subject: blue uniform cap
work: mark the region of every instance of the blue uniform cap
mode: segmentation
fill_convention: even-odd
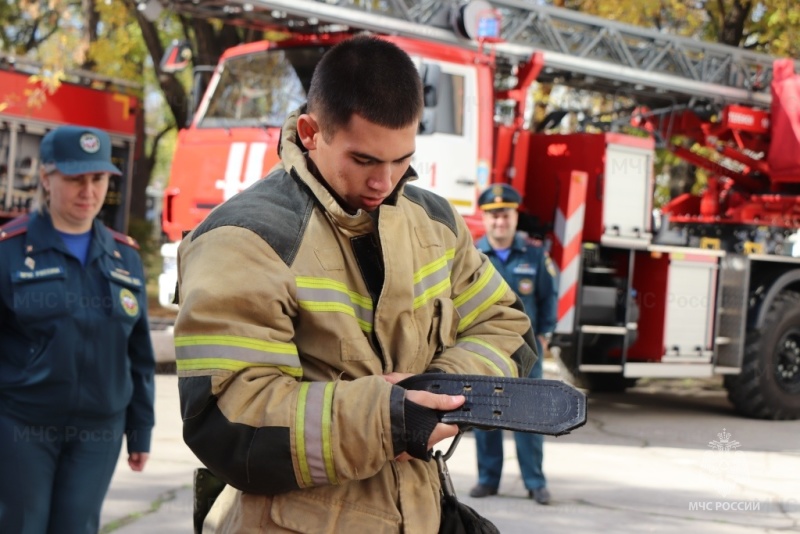
[[[490,211],[504,209],[517,209],[522,201],[522,196],[518,191],[508,184],[493,184],[483,191],[478,198],[478,206],[484,211]]]
[[[57,170],[66,176],[93,173],[106,172],[117,175],[122,175],[121,171],[111,162],[111,141],[109,135],[105,132],[96,128],[73,126],[62,126],[52,130],[45,135],[40,144],[40,156],[42,164],[54,164]]]

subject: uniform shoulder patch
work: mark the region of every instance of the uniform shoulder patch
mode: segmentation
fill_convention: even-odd
[[[139,251],[139,245],[137,241],[131,237],[125,234],[116,231],[112,229],[107,227],[108,230],[111,234],[115,241],[122,243],[131,247]]]
[[[549,255],[550,254],[546,254],[545,262],[546,268],[548,272],[552,277],[556,277],[557,275],[557,271],[553,262]]]
[[[425,211],[430,219],[435,220],[443,224],[451,230],[454,235],[458,236],[458,228],[452,207],[446,199],[421,188],[408,184],[403,188],[403,196],[412,202],[422,207]]]
[[[29,215],[25,215],[12,220],[0,227],[0,242],[25,233],[27,232],[29,219]]]

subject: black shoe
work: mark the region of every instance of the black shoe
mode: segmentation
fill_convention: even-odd
[[[470,489],[469,496],[475,498],[482,498],[488,496],[497,495],[497,488],[493,488],[479,484]]]
[[[551,497],[549,490],[545,487],[544,487],[533,490],[529,490],[529,497],[539,504],[544,505],[549,505]]]

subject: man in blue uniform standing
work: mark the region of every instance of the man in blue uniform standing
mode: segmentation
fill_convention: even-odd
[[[542,368],[543,356],[556,324],[557,296],[555,268],[543,247],[533,245],[521,234],[517,233],[518,214],[517,209],[522,200],[521,194],[508,184],[496,184],[484,190],[477,201],[482,212],[486,234],[477,243],[477,248],[487,255],[497,270],[521,299],[536,335],[538,358],[529,375],[530,378],[542,378]],[[488,431],[475,430],[477,448],[479,479],[477,485],[471,489],[470,496],[478,498],[497,494],[502,470],[503,458],[502,430]],[[550,495],[542,469],[543,453],[543,435],[517,432],[514,435],[522,478],[530,497],[540,504],[550,504]]]

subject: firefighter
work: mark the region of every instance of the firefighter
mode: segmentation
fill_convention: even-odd
[[[522,201],[521,194],[508,184],[496,184],[483,191],[478,200],[486,233],[477,243],[477,248],[488,256],[494,266],[521,299],[536,334],[537,354],[544,355],[556,323],[557,300],[556,271],[544,248],[533,244],[521,233],[517,232],[518,214],[517,209]],[[530,497],[540,504],[550,504],[550,495],[542,469],[543,455],[543,435],[515,431],[514,436],[522,479]],[[487,431],[475,430],[479,478],[476,486],[471,489],[469,496],[479,498],[497,494],[503,463],[503,438],[501,430]],[[529,378],[542,378],[542,356],[534,363]]]
[[[101,507],[119,457],[122,441],[126,437],[129,468],[140,472],[147,462],[154,419],[154,356],[147,323],[145,284],[142,264],[132,239],[108,229],[96,218],[104,202],[111,174],[122,174],[111,161],[111,141],[107,133],[93,128],[62,126],[47,133],[40,143],[40,177],[37,206],[27,215],[11,221],[0,230],[0,460],[0,533],[98,532]]]
[[[465,397],[406,390],[394,384],[406,377],[431,371],[512,376],[527,372],[534,358],[531,326],[516,297],[485,257],[475,249],[465,222],[446,200],[410,184],[417,177],[410,164],[423,107],[421,80],[412,59],[395,45],[375,37],[359,36],[340,43],[325,54],[313,74],[306,107],[290,115],[283,125],[279,150],[281,162],[267,177],[215,209],[179,246],[179,312],[174,330],[185,441],[204,464],[227,484],[207,516],[204,532],[438,532],[440,518],[439,481],[436,463],[429,460],[433,445],[457,433],[457,426],[439,423],[435,410],[455,410]]]

